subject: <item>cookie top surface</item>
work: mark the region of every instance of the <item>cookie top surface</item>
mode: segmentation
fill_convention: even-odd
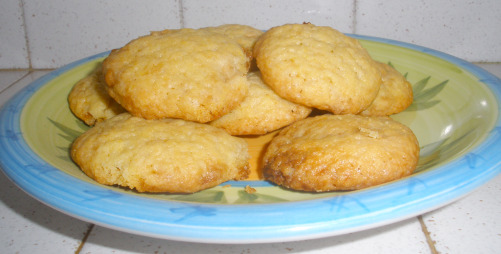
[[[377,64],[381,72],[382,78],[381,76],[382,81],[380,89],[375,99],[369,107],[359,114],[363,115],[382,116],[395,114],[403,111],[413,103],[413,93],[412,86],[401,73],[388,64],[379,62]]]
[[[310,24],[288,24],[276,27],[267,31],[259,38],[254,47],[253,54],[262,73],[263,79],[277,94],[291,101],[337,114],[357,114],[369,106],[378,92],[381,81],[380,73],[376,66],[375,62],[357,40],[347,36],[330,27],[317,26]]]
[[[319,192],[337,190],[354,190],[368,187],[398,179],[411,174],[416,167],[419,156],[419,145],[416,137],[408,127],[385,116],[379,117],[369,117],[357,115],[333,115],[327,114],[299,121],[283,129],[271,142],[266,151],[263,159],[264,165],[263,173],[267,179],[291,189]]]
[[[93,72],[76,83],[68,96],[68,101],[70,109],[76,117],[85,122],[86,124],[91,126],[98,122],[105,120],[125,111],[114,99],[110,97],[106,90],[106,86],[102,80],[102,70],[100,64]]]
[[[168,117],[201,122],[206,122],[214,120],[228,112],[241,102],[247,94],[248,84],[245,76],[249,67],[249,61],[240,45],[226,36],[200,29],[181,29],[155,32],[133,40],[123,47],[112,51],[103,63],[103,71],[110,95],[130,113],[148,119],[156,119]]]
[[[249,157],[245,140],[230,135],[221,129],[208,125],[177,119],[147,120],[124,113],[97,124],[75,140],[71,149],[71,157],[87,175],[102,184],[123,186],[142,192],[156,192],[191,193],[211,187],[232,179],[239,180],[245,179],[248,175],[248,161]]]
[[[250,57],[252,54],[252,50],[255,42],[264,32],[251,26],[238,24],[225,24],[219,26],[202,28],[204,29],[227,36],[236,41],[244,50]]]
[[[225,129],[232,135],[261,135],[276,130],[308,116],[311,112],[311,108],[288,101],[280,97],[267,86],[263,83],[259,72],[251,72],[247,74],[250,85],[249,88],[249,93],[245,100],[231,112],[216,120],[210,123],[211,125]]]

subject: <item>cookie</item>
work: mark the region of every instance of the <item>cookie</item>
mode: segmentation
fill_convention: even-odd
[[[133,40],[123,47],[112,51],[103,63],[103,71],[106,83],[109,87],[109,94],[131,114],[147,119],[176,118],[204,123],[214,120],[229,112],[241,102],[247,94],[248,86],[246,76],[249,66],[249,60],[241,46],[229,37],[201,29],[181,29],[155,32]]]
[[[256,59],[257,65],[261,72],[264,82],[283,98],[306,106],[329,111],[335,114],[357,114],[364,110],[372,103],[378,92],[381,81],[381,76],[375,62],[357,40],[345,35],[331,27],[317,26],[309,24],[288,24],[272,28],[264,33],[254,45],[253,54]]]
[[[252,52],[255,43],[260,36],[264,33],[263,31],[247,25],[235,24],[226,24],[218,26],[202,28],[213,32],[225,35],[236,41],[244,50],[250,62],[249,70],[254,71],[258,70],[255,60],[253,59]]]
[[[229,180],[242,180],[248,177],[249,171],[249,157],[245,140],[231,136],[223,130],[209,125],[177,119],[169,119],[149,120],[124,113],[97,124],[76,139],[71,148],[71,157],[84,173],[99,183],[106,185],[116,185],[144,192],[191,193],[215,186]]]
[[[83,121],[88,125],[91,126],[98,122],[105,120],[125,111],[113,98],[111,98],[107,92],[106,87],[102,80],[102,70],[100,64],[93,72],[76,83],[73,87],[68,96],[68,101],[70,109],[75,116]]]
[[[395,114],[403,111],[413,103],[413,93],[412,86],[403,75],[391,66],[385,63],[378,62],[377,64],[380,70],[382,77],[381,76],[382,81],[380,89],[375,99],[369,107],[359,114],[363,115],[382,116]]]
[[[219,26],[202,28],[212,32],[220,34],[225,35],[236,41],[244,50],[249,57],[252,57],[252,50],[255,42],[264,32],[251,26],[238,24],[227,24]]]
[[[298,190],[320,192],[338,190],[356,190],[392,181],[409,175],[415,170],[419,156],[419,146],[417,138],[408,127],[386,116],[376,117],[371,117],[356,115],[337,115],[327,114],[301,120],[283,129],[270,143],[264,155],[263,162],[264,167],[263,172],[265,178],[279,185],[292,189]]]
[[[247,75],[249,82],[249,94],[242,103],[229,113],[210,123],[212,125],[224,129],[233,135],[261,135],[276,130],[308,116],[312,109],[286,100],[280,97],[264,84],[260,76],[260,72],[251,72]]]

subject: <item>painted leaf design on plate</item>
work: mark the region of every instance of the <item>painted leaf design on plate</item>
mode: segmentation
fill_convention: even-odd
[[[84,202],[97,201],[104,199],[116,199],[121,196],[121,194],[112,190],[106,189],[102,190],[96,191],[83,190],[83,192],[87,195],[81,198],[83,198],[82,201]]]
[[[20,132],[15,132],[11,130],[7,130],[6,129],[5,134],[0,134],[0,137],[4,137],[12,141],[17,142],[19,140],[22,135],[22,133]]]
[[[444,89],[444,88],[448,82],[448,80],[443,81],[437,84],[432,87],[428,88],[427,87],[432,76],[427,77],[422,79],[417,82],[413,85],[413,96],[414,94],[413,103],[406,109],[409,111],[424,110],[432,107],[440,103],[440,100],[434,98]]]
[[[288,200],[278,197],[270,195],[258,193],[249,193],[244,190],[239,190],[238,193],[239,199],[236,200],[235,203],[264,203],[277,202],[281,202],[288,201]]]
[[[335,214],[339,213],[340,212],[349,210],[352,207],[358,207],[364,210],[369,212],[371,210],[365,204],[356,198],[348,196],[339,195],[325,201],[325,203],[329,204],[330,208],[331,211]]]
[[[87,128],[81,121],[77,120],[76,119],[77,124],[81,130],[75,130],[67,126],[60,123],[49,118],[48,119],[55,127],[61,131],[61,132],[57,134],[69,142],[72,142],[79,136],[84,133]]]
[[[448,80],[443,81],[437,84],[430,88],[426,89],[431,78],[431,76],[422,79],[418,81],[412,85],[413,93],[413,102],[406,110],[410,111],[414,111],[427,109],[432,107],[440,103],[440,100],[434,99],[444,88],[448,82]],[[387,64],[393,68],[395,67],[390,60]],[[404,74],[402,74],[407,80],[408,76],[407,72]]]
[[[432,168],[436,165],[443,161],[443,158],[447,158],[454,155],[462,147],[461,142],[468,142],[468,139],[474,139],[476,134],[474,129],[469,129],[463,134],[457,137],[448,137],[426,145],[420,147],[421,154],[426,154],[426,156],[421,156],[418,167],[414,172],[420,172],[425,169],[427,170]],[[477,158],[475,158],[473,154],[470,154],[465,157],[470,168],[475,164]]]
[[[217,203],[224,204],[228,203],[227,199],[226,199],[224,191],[218,190],[206,190],[198,192],[191,194],[186,194],[177,196],[179,197],[172,198],[172,200],[183,201],[191,202],[210,203]]]
[[[48,121],[52,123],[56,128],[60,130],[61,131],[57,134],[65,140],[69,142],[70,146],[75,139],[86,131],[89,127],[78,120],[75,120],[77,124],[78,128],[80,128],[80,130],[75,130],[65,125],[53,120],[49,118],[48,117]],[[71,161],[71,158],[67,155],[69,148],[70,147],[60,146],[57,148],[61,150],[64,152],[64,155],[60,155],[57,157],[63,160],[70,161]]]
[[[175,221],[179,222],[190,218],[199,216],[206,217],[211,217],[216,215],[217,213],[217,209],[212,207],[206,207],[195,205],[187,205],[182,207],[169,209],[171,213],[175,214],[180,215],[180,218]]]

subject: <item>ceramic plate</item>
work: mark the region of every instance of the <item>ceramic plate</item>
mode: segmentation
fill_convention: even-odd
[[[407,110],[392,117],[410,127],[418,138],[421,148],[419,166],[414,174],[401,180],[358,191],[321,193],[317,194],[289,191],[260,180],[232,182],[190,195],[142,194],[121,188],[99,185],[82,173],[69,157],[69,146],[74,139],[88,128],[71,114],[67,104],[67,95],[75,82],[87,75],[109,52],[83,59],[48,74],[32,83],[6,103],[0,112],[0,164],[6,175],[22,189],[44,203],[60,211],[89,222],[123,231],[160,238],[186,241],[216,243],[256,243],[301,240],[349,233],[395,222],[441,207],[463,196],[500,173],[501,131],[498,115],[501,81],[481,68],[446,54],[418,46],[379,38],[352,35],[361,41],[375,59],[392,65],[407,77],[414,89],[414,102]],[[249,140],[253,150],[258,150],[264,141],[259,139]],[[257,189],[255,193],[244,192],[247,185]]]

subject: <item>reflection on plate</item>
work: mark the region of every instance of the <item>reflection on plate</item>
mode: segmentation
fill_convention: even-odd
[[[308,193],[286,190],[264,181],[232,181],[198,193],[186,195],[156,194],[142,194],[120,188],[99,185],[82,173],[69,157],[69,146],[74,139],[88,128],[72,115],[67,105],[67,95],[74,84],[89,73],[109,52],[102,53],[76,62],[50,73],[31,84],[9,101],[0,112],[0,164],[7,176],[21,188],[47,205],[83,220],[119,230],[166,239],[216,243],[251,243],[299,240],[349,233],[398,221],[432,210],[456,200],[500,173],[501,129],[498,117],[501,81],[484,70],[454,57],[435,51],[406,43],[371,37],[352,35],[360,40],[376,60],[389,63],[405,75],[413,85],[415,101],[407,110],[391,117],[411,127],[421,144],[421,156],[417,170],[412,176],[390,183],[362,190],[349,192]],[[259,151],[271,136],[248,139],[253,157],[253,167],[257,167]],[[245,192],[246,184],[258,191],[252,194]]]

